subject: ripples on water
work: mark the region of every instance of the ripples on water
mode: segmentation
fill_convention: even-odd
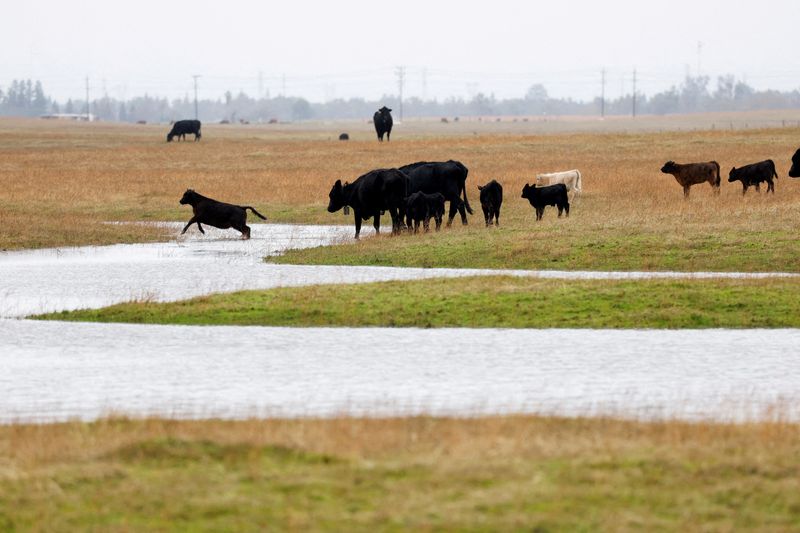
[[[144,326],[117,324],[82,324],[0,320],[0,421],[90,419],[110,413],[196,417],[294,416],[348,414],[382,415],[420,413],[469,415],[503,412],[530,412],[575,415],[607,414],[649,418],[666,417],[732,419],[758,418],[776,404],[786,407],[785,416],[796,418],[800,386],[799,330],[611,331],[607,330],[363,329]],[[645,277],[710,277],[718,274],[548,272],[269,265],[261,257],[287,249],[321,245],[351,238],[352,228],[254,224],[252,241],[237,240],[232,232],[215,231],[165,243],[0,253],[0,316],[12,317],[47,311],[103,306],[134,299],[175,300],[220,291],[325,283],[345,283],[498,273],[556,278],[637,279]]]

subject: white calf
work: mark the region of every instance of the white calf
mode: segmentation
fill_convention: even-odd
[[[576,194],[582,192],[582,182],[580,170],[570,170],[568,171],[542,174],[536,175],[536,182],[537,186],[560,184],[566,185],[567,189],[572,195],[572,199],[574,199]]]

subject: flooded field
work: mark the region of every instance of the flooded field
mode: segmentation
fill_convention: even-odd
[[[641,418],[742,419],[767,417],[776,404],[786,410],[779,414],[797,419],[800,396],[800,330],[725,330],[683,331],[388,329],[140,326],[0,320],[0,391],[0,421],[90,419],[113,413],[178,417],[321,416],[347,413],[373,415],[420,413],[469,415],[504,412],[529,412],[574,415],[612,415]]]
[[[216,292],[323,283],[350,283],[498,273],[568,279],[607,279],[741,277],[784,276],[779,274],[513,271],[271,265],[261,258],[291,248],[328,244],[351,239],[351,227],[338,226],[254,225],[252,241],[240,241],[230,232],[211,231],[163,243],[0,253],[0,384],[0,421],[90,419],[113,413],[183,417],[311,416],[347,413],[377,415],[419,413],[467,415],[502,412],[529,412],[574,415],[740,419],[764,417],[776,404],[796,419],[800,387],[800,330],[611,331],[607,330],[369,329],[226,327],[188,327],[42,322],[12,319],[40,312],[102,306],[134,299],[175,300]]]
[[[245,241],[236,238],[237,232],[208,229],[204,237],[193,228],[183,237],[171,242],[6,252],[0,252],[0,317],[23,317],[33,314],[83,308],[96,308],[134,300],[173,301],[217,292],[332,283],[359,283],[381,281],[500,274],[565,279],[647,279],[654,278],[765,277],[784,276],[788,274],[715,273],[536,271],[465,269],[279,265],[265,263],[262,258],[288,249],[325,245],[352,239],[352,228],[348,226],[325,226],[253,224],[253,239]],[[178,234],[182,223],[164,223]]]

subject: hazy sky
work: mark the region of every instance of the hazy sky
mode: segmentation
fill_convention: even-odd
[[[362,96],[372,98],[397,92],[395,66],[406,65],[406,96],[468,96],[480,91],[502,97],[523,95],[531,83],[543,83],[551,95],[590,98],[600,93],[600,69],[607,68],[607,96],[614,97],[630,89],[633,67],[639,70],[639,89],[648,94],[680,82],[687,70],[694,74],[698,67],[698,42],[702,42],[700,72],[715,77],[722,72],[745,76],[752,86],[783,89],[800,88],[800,4],[795,0],[764,0],[737,7],[737,3],[713,0],[632,1],[628,0],[523,2],[499,0],[477,4],[461,1],[409,0],[390,2],[360,0],[256,2],[238,0],[206,1],[27,0],[7,5],[0,20],[0,89],[16,78],[42,79],[47,92],[59,98],[83,96],[84,77],[88,74],[93,94],[129,97],[145,93],[174,97],[192,92],[192,74],[200,74],[200,97],[218,98],[227,89],[256,95],[260,87],[274,96],[282,91],[282,75],[286,76],[286,92],[319,101],[334,97]]]

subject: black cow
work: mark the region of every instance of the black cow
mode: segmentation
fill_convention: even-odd
[[[795,153],[792,158],[792,165],[789,171],[789,177],[796,178],[800,178],[800,148]]]
[[[492,180],[484,186],[478,186],[480,193],[480,200],[485,219],[486,226],[491,226],[493,217],[495,225],[499,225],[499,219],[500,209],[502,204],[503,190],[502,186],[495,180]]]
[[[242,233],[242,239],[250,239],[251,230],[246,224],[247,215],[246,210],[250,210],[257,216],[265,220],[267,218],[250,206],[242,206],[225,203],[206,197],[189,188],[180,200],[180,204],[192,206],[193,216],[182,230],[181,234],[185,233],[192,224],[196,223],[201,233],[205,233],[201,225],[203,223],[222,229],[234,228]]]
[[[342,141],[348,141],[349,139],[349,134],[347,133],[341,133],[339,136],[339,140]]]
[[[417,233],[421,221],[425,231],[429,231],[429,224],[430,218],[434,218],[436,226],[436,231],[440,231],[445,209],[445,198],[441,193],[427,194],[418,191],[408,196],[406,203],[406,223],[410,231],[412,222],[414,222],[414,233]]]
[[[373,122],[379,141],[383,141],[384,133],[386,135],[388,143],[390,140],[390,136],[393,124],[393,120],[391,114],[392,110],[384,106],[373,115]]]
[[[201,122],[198,120],[179,120],[174,123],[172,129],[167,135],[167,142],[171,142],[176,136],[185,141],[185,134],[195,134],[195,142],[201,139]]]
[[[767,160],[745,166],[738,169],[734,167],[730,172],[728,182],[741,181],[743,188],[743,196],[750,186],[755,186],[756,191],[760,191],[760,182],[767,182],[768,186],[767,192],[771,191],[774,195],[774,188],[773,177],[778,178],[773,160]]]
[[[457,211],[461,214],[462,224],[467,225],[466,212],[473,213],[467,198],[465,183],[469,171],[461,162],[451,160],[446,162],[418,162],[398,168],[409,177],[409,184],[408,188],[409,194],[420,191],[428,194],[441,193],[450,204],[448,221],[447,226],[451,225]],[[463,192],[463,202],[460,198]]]
[[[329,200],[328,211],[332,213],[349,206],[353,211],[356,231],[355,238],[359,238],[362,221],[374,217],[374,226],[377,234],[380,227],[380,217],[383,211],[389,210],[392,221],[393,233],[398,233],[402,226],[402,214],[407,193],[407,177],[396,169],[378,169],[361,176],[352,183],[342,184],[341,180],[336,181],[329,194]]]
[[[569,214],[569,204],[566,185],[562,184],[541,187],[537,187],[535,184],[531,185],[526,184],[523,189],[521,197],[528,199],[531,205],[535,208],[537,222],[542,219],[545,206],[549,205],[558,207],[558,215],[560,218],[564,210],[568,218]]]

